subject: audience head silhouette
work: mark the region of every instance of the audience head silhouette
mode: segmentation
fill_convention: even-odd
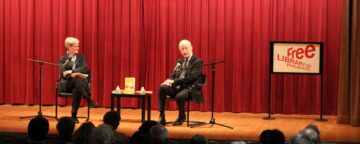
[[[164,126],[160,125],[156,125],[156,126],[151,127],[150,131],[151,143],[154,144],[165,144],[169,141],[168,136],[168,131]]]
[[[106,124],[102,124],[100,125],[94,129],[93,130],[91,137],[92,139],[92,143],[95,144],[111,144],[112,142],[113,135],[113,131],[112,127]]]
[[[75,125],[75,123],[72,118],[68,117],[61,117],[58,122],[56,128],[58,132],[62,139],[67,140],[71,140],[73,131],[74,131]]]
[[[110,111],[108,112],[104,115],[103,120],[104,123],[110,125],[114,131],[115,130],[118,128],[120,120],[121,119],[119,114],[117,112],[113,111]]]
[[[29,122],[28,127],[28,135],[30,140],[39,141],[40,141],[44,140],[48,133],[49,129],[49,124],[48,120],[42,117],[35,117]]]
[[[93,123],[91,122],[86,122],[80,125],[80,126],[75,133],[73,137],[73,142],[76,144],[89,144],[90,142],[90,140],[89,140],[91,136],[92,132],[95,127]]]
[[[308,137],[314,144],[316,144],[320,143],[320,140],[319,131],[317,127],[317,126],[311,124],[309,125],[305,128],[299,132],[299,133],[304,135]]]
[[[189,144],[208,144],[208,139],[203,136],[204,135],[198,135],[198,134],[194,136],[189,140]]]
[[[311,140],[309,139],[310,138],[302,134],[297,134],[293,135],[290,139],[289,144],[312,144]]]
[[[147,121],[145,121],[139,128],[139,132],[145,134],[150,134],[150,129],[154,126],[158,125],[159,124],[155,121],[151,120]]]

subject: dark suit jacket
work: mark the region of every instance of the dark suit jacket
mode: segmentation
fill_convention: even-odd
[[[188,63],[188,68],[187,70],[184,78],[180,78],[181,70],[180,66],[181,67],[185,61],[185,58],[181,58],[177,60],[177,62],[180,67],[178,68],[175,67],[175,68],[172,75],[171,75],[169,79],[174,80],[174,84],[172,85],[175,87],[179,85],[183,87],[189,88],[192,95],[193,101],[195,101],[197,103],[203,103],[204,101],[204,99],[202,93],[202,89],[200,85],[199,87],[201,75],[202,74],[203,66],[202,68],[203,63],[202,59],[198,57],[193,54],[189,62]]]
[[[70,55],[66,54],[59,59],[59,64],[62,66],[59,66],[60,78],[60,84],[58,88],[60,92],[71,92],[71,90],[67,89],[67,86],[66,86],[68,82],[71,78],[71,76],[70,74],[66,75],[66,77],[63,76],[63,72],[68,70],[72,70],[72,68],[71,63],[67,63],[64,67],[63,64],[68,60],[69,56]],[[74,68],[73,73],[79,73],[88,74],[88,68],[86,60],[85,55],[81,54],[77,54],[76,57],[75,63],[76,65],[75,70]],[[87,83],[88,83],[88,80],[86,79],[83,80]]]

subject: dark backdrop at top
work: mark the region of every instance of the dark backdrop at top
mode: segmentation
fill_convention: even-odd
[[[124,76],[136,77],[136,85],[137,89],[144,85],[146,90],[153,90],[152,101],[152,109],[158,109],[157,95],[158,85],[170,75],[177,59],[181,57],[177,47],[179,40],[186,38],[192,42],[194,53],[202,58],[207,63],[226,59],[226,63],[216,65],[215,88],[215,111],[246,112],[267,112],[268,95],[269,51],[270,41],[301,41],[324,42],[324,114],[336,114],[337,108],[339,57],[342,11],[342,0],[183,0],[50,0],[0,0],[0,103],[25,104],[38,104],[39,98],[39,65],[26,59],[34,59],[57,63],[59,57],[65,54],[65,50],[63,42],[66,36],[74,36],[80,39],[80,52],[86,55],[89,68],[93,71],[92,93],[95,100],[102,106],[108,107],[110,103],[110,92],[118,85],[124,89]],[[272,78],[272,111],[278,113],[319,114],[321,76],[313,75],[288,75],[274,74]],[[59,76],[57,67],[50,65],[43,65],[42,104],[55,104],[55,82]],[[205,103],[200,105],[192,104],[192,110],[211,111],[211,67],[205,67],[203,72],[209,75],[207,82],[209,86],[204,89]],[[136,99],[123,99],[123,107],[139,106],[140,102]],[[176,103],[169,103],[169,109],[176,109]],[[71,100],[61,100],[62,104],[70,104]]]

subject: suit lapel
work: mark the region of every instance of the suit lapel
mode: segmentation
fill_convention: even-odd
[[[197,59],[195,55],[193,54],[188,64],[188,65],[190,68],[196,59]]]
[[[81,57],[78,53],[76,56],[75,64],[75,68],[79,67],[80,65],[80,61]]]

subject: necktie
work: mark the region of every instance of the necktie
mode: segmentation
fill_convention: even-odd
[[[186,69],[188,65],[188,61],[186,58],[184,62],[182,65],[182,71],[180,75],[180,78],[184,78],[187,71],[187,69]]]

